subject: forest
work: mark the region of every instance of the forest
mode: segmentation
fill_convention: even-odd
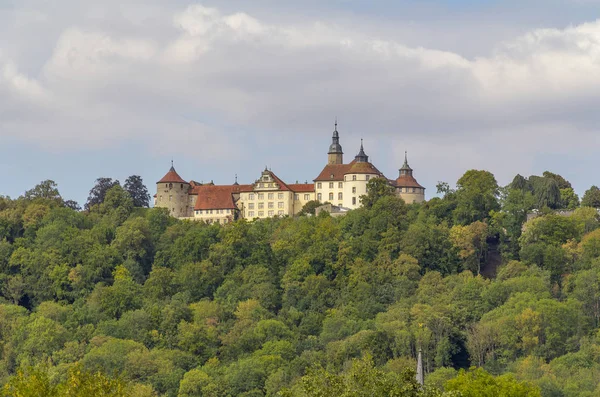
[[[438,183],[438,196],[420,204],[407,204],[397,198],[382,179],[371,179],[362,207],[342,217],[304,215],[221,225],[172,219],[164,209],[148,208],[149,197],[140,177],[130,177],[124,186],[108,178],[98,179],[84,208],[62,197],[55,182],[45,180],[18,198],[0,197],[0,396],[130,396],[136,397],[248,396],[415,396],[600,396],[600,188],[592,186],[580,200],[567,180],[550,172],[527,178],[517,175],[509,186],[500,187],[490,171],[469,170],[454,185]],[[415,380],[418,351],[422,352],[426,386],[422,387]]]

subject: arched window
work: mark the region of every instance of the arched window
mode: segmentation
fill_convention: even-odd
[[[333,200],[334,198],[334,194],[333,193],[329,193],[329,200]]]
[[[339,192],[338,195],[338,200],[342,200],[343,196],[342,192]]]

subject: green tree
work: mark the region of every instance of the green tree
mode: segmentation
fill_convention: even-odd
[[[368,181],[366,188],[367,190],[367,195],[362,195],[359,199],[362,206],[368,209],[372,207],[380,198],[394,196],[394,189],[385,178],[373,178]]]
[[[581,205],[587,207],[600,208],[600,190],[597,186],[593,186],[585,192],[583,198],[581,202]]]
[[[472,368],[468,371],[461,370],[457,377],[447,382],[445,388],[446,390],[459,392],[462,397],[494,397],[498,396],[509,397],[541,397],[540,389],[537,387],[527,382],[520,382],[510,375],[503,375],[496,378],[481,368]]]
[[[101,177],[96,180],[94,187],[90,190],[88,198],[84,208],[89,211],[93,206],[102,204],[108,191],[115,186],[120,186],[120,182],[111,178]]]
[[[132,199],[134,207],[142,207],[146,208],[149,207],[150,199],[150,195],[146,186],[145,186],[141,177],[137,175],[132,175],[126,179],[123,188],[128,192]]]
[[[499,196],[499,188],[494,175],[487,171],[473,170],[468,170],[457,182],[457,188],[456,192],[457,206],[454,212],[454,218],[456,223],[465,225],[478,221],[482,221],[490,217],[490,211],[495,211],[499,209],[498,194]]]

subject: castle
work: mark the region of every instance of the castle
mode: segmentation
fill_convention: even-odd
[[[266,168],[254,183],[246,185],[238,184],[237,180],[231,185],[202,184],[192,180],[188,182],[181,178],[172,165],[166,175],[157,182],[157,189],[154,202],[155,207],[167,208],[173,217],[224,224],[240,218],[251,220],[276,216],[292,216],[298,214],[306,203],[316,200],[322,203],[329,202],[335,206],[353,210],[361,205],[359,198],[367,193],[367,182],[373,178],[385,178],[395,191],[406,203],[419,203],[425,200],[425,188],[419,184],[413,176],[413,171],[408,164],[406,155],[397,179],[393,180],[387,179],[370,161],[364,150],[362,140],[358,153],[350,163],[344,164],[343,153],[336,121],[328,156],[328,162],[313,183],[295,184],[287,184]]]

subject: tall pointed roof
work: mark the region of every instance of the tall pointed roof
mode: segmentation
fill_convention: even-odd
[[[355,157],[355,161],[358,162],[368,162],[368,156],[365,154],[363,146],[363,141],[361,138],[361,144],[359,152]]]
[[[339,134],[337,130],[337,117],[334,126],[334,130],[332,138],[332,143],[329,148],[328,154],[343,154],[342,147],[339,142]]]
[[[173,161],[171,161],[171,167],[170,169],[164,177],[160,179],[157,183],[183,183],[188,184],[188,182],[184,180],[179,175],[176,171],[173,165]]]
[[[412,171],[412,169],[409,165],[407,161],[407,151],[405,151],[405,158],[404,163],[400,169],[401,170],[408,170]]]

